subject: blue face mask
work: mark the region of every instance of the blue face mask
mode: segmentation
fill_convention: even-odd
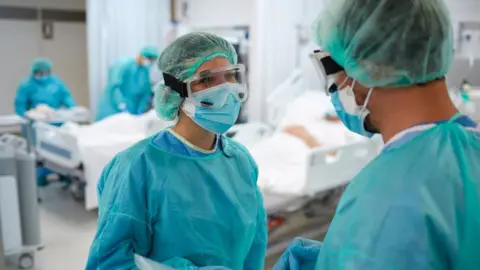
[[[334,92],[331,97],[331,101],[333,105],[338,116],[344,125],[351,131],[358,134],[366,137],[371,138],[374,134],[365,130],[364,124],[367,116],[369,114],[368,109],[361,109],[366,108],[366,104],[359,108],[356,104],[354,96],[348,97],[349,93],[347,92],[352,89],[349,86],[348,89],[344,89]],[[361,113],[350,113],[346,111],[345,106],[351,107],[350,111],[358,111]],[[344,95],[343,99],[340,95]],[[342,93],[339,92],[342,91]]]
[[[47,81],[49,77],[47,76],[35,76],[35,79],[39,82],[45,82]]]
[[[204,93],[208,94],[208,99],[214,102],[217,100],[224,104],[219,108],[215,108],[203,107],[195,105],[187,98],[182,107],[183,111],[196,123],[200,126],[209,131],[216,134],[222,134],[229,130],[235,123],[239,115],[241,104],[237,99],[234,94],[230,92],[230,89],[220,87],[215,92],[209,91]],[[195,99],[202,99],[201,92],[197,92]],[[227,97],[225,98],[226,93]]]

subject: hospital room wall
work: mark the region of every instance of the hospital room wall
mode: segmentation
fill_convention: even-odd
[[[18,85],[29,73],[31,62],[33,58],[41,56],[50,58],[53,62],[53,71],[67,84],[76,100],[81,105],[88,106],[88,88],[86,46],[86,33],[85,22],[53,21],[53,39],[44,39],[42,35],[42,24],[40,20],[11,19],[0,19],[0,42],[0,58],[3,63],[0,67],[0,91],[2,98],[0,102],[0,114],[10,114],[14,112],[13,102]],[[85,12],[85,0],[0,0],[0,6],[31,8],[36,9],[41,8]]]
[[[471,59],[480,57],[480,29],[477,27],[480,23],[480,1],[476,0],[448,0],[447,5],[450,10],[454,27],[455,47],[456,57],[463,58],[469,58]],[[461,29],[461,23],[468,23],[470,27]],[[471,36],[469,41],[466,36]]]
[[[188,24],[193,28],[223,27],[238,26],[250,26],[253,18],[253,14],[254,0],[195,0],[193,1],[189,1],[188,10]]]
[[[451,17],[454,27],[455,37],[458,37],[458,30],[460,22],[473,21],[480,21],[480,1],[476,0],[446,0],[447,7],[451,13]]]

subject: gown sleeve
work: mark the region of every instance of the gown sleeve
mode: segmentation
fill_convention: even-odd
[[[261,192],[257,186],[256,192],[259,203],[258,207],[257,224],[256,223],[257,228],[253,243],[248,254],[244,264],[244,269],[249,270],[253,270],[264,269],[264,265],[267,247],[267,219],[266,212],[263,205],[263,198]]]
[[[130,161],[125,156],[123,160],[116,158],[104,169],[97,189],[99,192],[99,208],[98,229],[91,247],[86,269],[137,269],[134,260],[134,255],[147,256],[151,246],[152,229],[150,225],[150,219],[148,214],[145,187],[145,182],[136,175],[134,171],[140,171],[144,169],[140,162]]]
[[[16,114],[20,116],[24,116],[25,113],[30,109],[28,103],[28,86],[24,83],[23,83],[19,85],[16,95],[14,103],[15,109]]]

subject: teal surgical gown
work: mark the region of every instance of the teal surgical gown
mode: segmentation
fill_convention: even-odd
[[[192,151],[186,152],[178,151],[181,141],[167,131],[162,131],[158,135],[140,142],[116,156],[104,170],[98,185],[99,209],[98,230],[90,250],[87,269],[135,269],[134,254],[140,255],[166,266],[179,269],[196,269],[209,266],[221,266],[231,269],[263,269],[267,240],[266,216],[260,191],[256,184],[258,171],[253,159],[243,146],[225,137],[221,136],[218,142],[218,150],[208,155],[192,155]]]
[[[409,133],[403,138],[388,145],[385,150],[358,175],[352,180],[342,197],[321,249],[315,269],[322,270],[352,269],[359,270],[445,270],[450,269],[461,270],[480,269],[480,130],[478,124],[463,116],[453,121],[439,123],[427,130]]]
[[[41,81],[31,76],[23,81],[18,88],[15,100],[14,102],[16,114],[23,116],[28,110],[33,109],[40,104],[44,104],[49,106],[54,109],[59,109],[62,107],[70,108],[76,105],[71,93],[62,81],[54,75],[50,75],[45,80]]]
[[[122,59],[110,67],[108,77],[108,82],[100,101],[98,105],[96,120],[99,121],[111,115],[125,111],[135,115],[142,114],[148,111],[150,107],[152,94],[150,78],[149,68],[138,64],[136,59]],[[120,104],[124,104],[124,109]]]

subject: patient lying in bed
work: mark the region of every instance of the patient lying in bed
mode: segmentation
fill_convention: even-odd
[[[325,114],[325,116],[316,118],[304,119],[295,123],[288,121],[280,125],[279,130],[269,137],[249,148],[259,167],[259,178],[258,183],[261,188],[265,190],[270,190],[277,193],[296,194],[302,193],[306,178],[305,176],[308,156],[312,149],[325,147],[340,146],[361,139],[356,135],[347,130],[335,115],[329,114]]]

